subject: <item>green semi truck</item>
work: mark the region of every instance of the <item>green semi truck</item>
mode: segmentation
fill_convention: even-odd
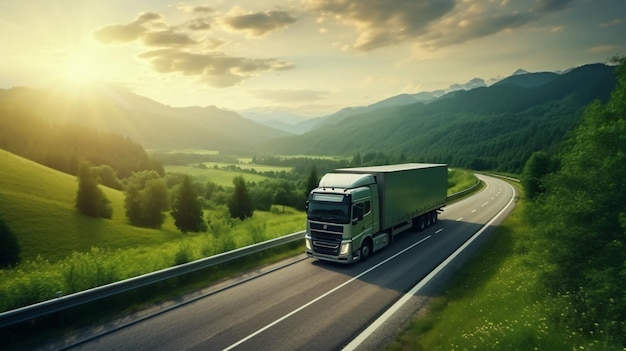
[[[411,228],[422,230],[436,222],[439,211],[445,206],[447,197],[447,164],[406,163],[406,164],[338,169],[322,177],[317,188],[311,191],[307,203],[307,216],[305,242],[307,256],[318,259],[343,263],[349,263],[367,259],[370,254],[390,244],[396,234]]]

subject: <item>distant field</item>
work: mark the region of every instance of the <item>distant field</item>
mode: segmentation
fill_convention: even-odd
[[[290,172],[294,169],[292,167],[288,167],[274,166],[254,164],[250,162],[246,162],[238,164],[223,163],[215,162],[203,162],[208,168],[212,168],[217,165],[219,169],[230,166],[235,166],[245,170],[250,170],[254,169],[258,172],[271,172],[269,171],[279,172],[283,171]]]
[[[231,171],[220,169],[216,169],[212,168],[215,163],[210,163],[206,162],[207,167],[206,169],[190,166],[184,166],[166,165],[165,168],[166,173],[178,173],[187,174],[193,177],[195,182],[204,183],[210,181],[226,187],[230,187],[233,186],[233,179],[238,176],[243,176],[246,181],[255,182],[259,182],[268,178],[263,176],[242,172]],[[267,169],[277,170],[276,169],[282,170],[286,168],[274,167],[268,167]],[[219,165],[228,165],[226,164],[218,164]],[[252,167],[259,171],[256,167]],[[242,165],[236,165],[242,167]]]
[[[209,155],[219,155],[219,151],[215,150],[197,149],[173,149],[166,152],[168,154],[190,154]],[[147,150],[150,151],[156,151],[154,150]]]

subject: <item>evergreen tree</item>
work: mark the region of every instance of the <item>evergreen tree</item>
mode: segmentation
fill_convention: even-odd
[[[0,218],[0,267],[7,268],[16,265],[20,260],[20,248],[16,237],[7,225]]]
[[[253,208],[251,199],[246,186],[245,180],[242,176],[238,176],[233,179],[233,183],[235,187],[234,191],[228,205],[229,210],[231,217],[236,218],[243,220],[252,216],[253,214]]]
[[[98,186],[97,179],[89,163],[85,161],[79,163],[78,178],[79,183],[76,200],[76,207],[80,213],[88,216],[95,217],[112,218],[112,208],[109,201]]]
[[[125,188],[125,205],[126,215],[132,225],[154,228],[160,228],[165,219],[163,212],[168,208],[168,193],[165,181],[156,171],[142,171],[140,172],[134,172],[127,180]]]
[[[183,180],[175,194],[171,214],[174,219],[176,227],[184,233],[189,232],[196,232],[205,231],[207,228],[206,222],[204,221],[202,207],[196,191],[193,185],[190,177],[186,175]]]
[[[307,179],[306,186],[304,194],[304,198],[305,202],[307,200],[309,195],[312,190],[318,187],[319,181],[316,168],[315,166],[312,166]]]

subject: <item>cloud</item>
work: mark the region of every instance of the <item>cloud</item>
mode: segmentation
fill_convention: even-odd
[[[618,25],[624,20],[620,18],[618,18],[610,21],[604,22],[599,24],[600,27],[608,27],[616,25]]]
[[[151,28],[150,24],[153,23],[156,27],[162,19],[162,16],[153,12],[143,12],[132,22],[128,24],[113,24],[104,26],[95,30],[93,33],[95,39],[102,43],[110,44],[131,42],[138,39],[147,32]]]
[[[407,0],[363,0],[359,1],[345,0],[304,0],[305,7],[323,16],[333,18],[344,24],[356,27],[360,34],[353,46],[359,50],[367,51],[399,43],[426,33],[432,24],[454,9],[455,5],[454,0],[429,0],[425,1]]]
[[[293,69],[292,63],[273,58],[251,58],[231,56],[216,49],[226,43],[221,39],[199,36],[211,28],[211,17],[197,17],[178,25],[171,25],[165,22],[162,15],[152,12],[145,12],[138,15],[135,20],[127,24],[113,24],[104,26],[95,30],[92,35],[100,42],[106,44],[124,43],[139,41],[146,47],[157,48],[140,54],[138,57],[148,62],[154,72],[166,74],[176,73],[194,78],[210,86],[223,88],[235,85],[244,80],[267,72]],[[236,28],[262,34],[285,26],[296,20],[285,12],[274,11],[268,13],[228,17],[229,23]],[[204,6],[178,8],[185,12],[197,16],[202,16],[215,11],[211,8]]]
[[[537,12],[552,12],[562,10],[566,8],[573,0],[536,0],[534,5],[533,10]]]
[[[188,29],[196,31],[199,30],[207,30],[211,29],[211,25],[209,19],[205,18],[197,18],[187,23],[186,26]]]
[[[298,101],[313,101],[322,99],[322,98],[329,93],[323,91],[307,90],[298,90],[276,89],[256,89],[249,92],[255,97],[279,103],[293,102]]]
[[[228,16],[222,19],[223,24],[228,28],[232,30],[237,30],[246,31],[255,36],[260,36],[273,31],[284,28],[296,21],[296,18],[284,11],[268,11],[264,12],[261,12]]]
[[[287,62],[274,59],[254,59],[229,56],[219,52],[201,53],[192,53],[174,49],[159,49],[140,54],[140,57],[150,62],[151,66],[156,72],[163,73],[178,73],[188,76],[195,76],[200,80],[205,82],[214,87],[226,87],[238,84],[241,81],[266,71],[276,71],[287,70],[293,68],[291,64]]]
[[[573,0],[538,0],[529,5],[526,0],[489,1],[471,0],[363,0],[359,1],[345,0],[302,0],[305,8],[316,13],[323,18],[332,20],[355,28],[358,34],[356,39],[352,44],[353,48],[362,51],[368,51],[406,42],[414,43],[433,49],[462,43],[524,26],[540,18],[546,13],[564,10]]]
[[[439,48],[461,43],[498,33],[508,29],[512,29],[521,27],[533,21],[536,17],[529,13],[513,13],[511,14],[497,14],[489,16],[478,15],[476,16],[464,16],[454,24],[449,26],[443,26],[433,30],[428,34],[422,37],[424,44],[432,48]]]
[[[597,53],[601,53],[618,52],[621,46],[617,45],[599,45],[597,46],[592,47],[588,50],[591,52]]]
[[[165,31],[147,32],[141,38],[143,43],[148,46],[168,47],[175,46],[180,46],[193,45],[197,44],[196,40],[195,40],[185,33],[177,32],[170,30]]]

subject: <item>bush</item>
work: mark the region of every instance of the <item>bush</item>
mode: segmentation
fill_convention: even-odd
[[[16,237],[7,225],[0,218],[0,267],[8,268],[9,267],[14,266],[20,262],[20,248]]]

